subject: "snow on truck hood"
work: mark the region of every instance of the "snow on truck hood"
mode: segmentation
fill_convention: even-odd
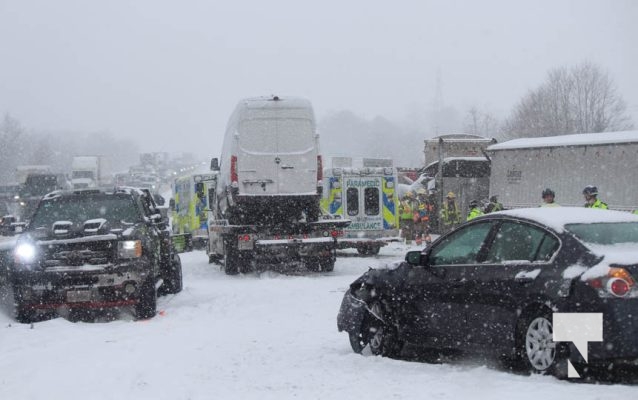
[[[535,221],[553,229],[557,232],[562,233],[565,229],[565,225],[574,224],[606,223],[627,222],[638,222],[638,215],[626,212],[609,210],[604,210],[581,207],[537,207],[502,211],[487,215],[492,215],[501,214]]]

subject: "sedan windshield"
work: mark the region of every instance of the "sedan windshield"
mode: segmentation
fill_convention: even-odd
[[[622,243],[638,243],[638,222],[623,222],[621,223],[602,223],[580,224],[569,224],[565,226],[565,229],[572,233],[584,242],[602,245],[610,245]]]
[[[59,197],[43,200],[33,217],[31,221],[31,226],[36,228],[41,227],[51,227],[54,222],[61,221],[69,221],[77,225],[81,225],[88,220],[101,218],[113,223],[119,224],[123,222],[130,223],[140,222],[141,218],[130,196],[102,195],[80,195],[69,197]]]

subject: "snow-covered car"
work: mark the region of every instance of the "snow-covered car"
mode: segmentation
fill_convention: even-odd
[[[60,310],[97,309],[131,307],[137,319],[146,319],[156,314],[157,293],[178,293],[182,288],[181,262],[172,245],[169,231],[149,191],[124,188],[107,191],[95,189],[53,192],[44,196],[24,232],[18,239],[13,250],[14,260],[3,268],[8,274],[7,279],[13,290],[17,320],[25,322],[32,320],[40,313]]]
[[[398,356],[404,344],[440,349],[454,349],[471,352],[489,352],[516,362],[530,371],[564,376],[568,371],[568,361],[580,369],[584,356],[590,363],[638,365],[638,216],[625,212],[579,208],[557,207],[512,210],[489,214],[474,220],[441,237],[422,251],[408,252],[405,262],[393,269],[371,269],[351,284],[344,297],[338,317],[338,330],[348,332],[353,351],[361,352],[368,344],[373,355]],[[590,342],[588,355],[579,355],[573,344],[553,341],[553,317],[555,313],[602,313],[603,342]]]

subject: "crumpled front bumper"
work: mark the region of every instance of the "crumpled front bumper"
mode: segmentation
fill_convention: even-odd
[[[138,302],[138,297],[142,284],[146,280],[151,269],[147,262],[141,261],[117,266],[108,265],[101,268],[75,268],[52,270],[18,270],[13,272],[11,282],[17,307],[21,309],[42,310],[51,310],[62,308],[94,309],[119,307],[133,305]]]
[[[339,331],[354,332],[359,332],[367,312],[367,306],[365,302],[353,296],[350,289],[344,294],[344,295],[337,318],[337,326]]]

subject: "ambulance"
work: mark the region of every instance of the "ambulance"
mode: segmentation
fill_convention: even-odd
[[[172,229],[174,236],[174,242],[179,251],[186,251],[194,249],[202,249],[206,248],[208,240],[208,211],[210,210],[209,199],[209,191],[212,186],[212,182],[216,179],[216,173],[209,173],[207,174],[192,174],[180,177],[175,180],[173,186],[173,197],[170,202],[172,221]]]
[[[324,214],[336,215],[352,221],[350,225],[345,228],[343,235],[338,238],[338,248],[356,248],[359,254],[366,255],[378,254],[381,247],[393,241],[399,241],[399,231],[397,179],[397,174],[391,159],[375,159],[371,158],[355,159],[348,157],[332,157],[329,161],[332,167],[324,169],[322,208]]]

